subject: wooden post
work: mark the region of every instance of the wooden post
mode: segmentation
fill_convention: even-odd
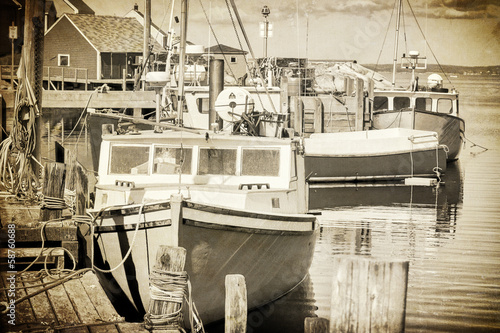
[[[334,258],[334,264],[331,307],[330,332],[404,332],[409,261],[388,261],[356,256],[339,256]]]
[[[243,275],[237,274],[226,275],[225,284],[226,295],[225,296],[225,333],[245,333],[247,324],[247,293],[245,279]]]
[[[301,99],[300,96],[290,96],[290,111],[291,117],[290,117],[293,122],[291,125],[295,132],[299,135],[303,133],[303,104]]]
[[[51,81],[50,76],[50,67],[51,66],[47,67],[47,77],[48,75],[47,82],[48,83],[47,90],[51,91],[50,90]]]
[[[64,194],[66,173],[66,169],[64,164],[58,163],[47,163],[45,167],[43,187],[42,193],[46,199],[51,198],[56,198],[64,200]],[[46,221],[59,218],[62,216],[62,209],[44,208],[43,206],[40,211],[40,221]]]
[[[280,95],[281,105],[281,109],[280,109],[282,114],[289,114],[289,103],[288,82],[288,77],[286,76],[282,76],[281,81],[281,90]],[[288,118],[286,123],[283,124],[283,127],[287,128],[291,127],[290,124],[290,118]]]
[[[357,131],[361,131],[363,130],[364,120],[364,82],[362,79],[358,78],[356,84],[356,98],[357,102],[355,119],[355,130]]]
[[[62,118],[61,121],[61,144],[64,145],[65,127],[64,129],[64,118]]]
[[[156,254],[156,259],[155,268],[165,271],[179,272],[183,271],[186,259],[187,250],[181,247],[176,247],[161,245],[160,246]],[[177,312],[182,305],[176,302],[165,301],[161,300],[155,300],[151,299],[149,306],[148,314],[153,315],[171,314]],[[170,329],[169,332],[176,332]],[[153,332],[155,332],[155,328],[153,326]]]
[[[87,91],[88,87],[88,69],[85,69],[85,91]]]
[[[126,70],[125,67],[122,71],[122,78],[123,76],[122,83],[122,90],[125,91],[126,91]]]
[[[65,90],[64,85],[64,76],[65,72],[64,67],[61,67],[62,74],[61,83],[61,90],[63,91]]]
[[[33,156],[37,161],[41,161],[41,134],[43,127],[41,110],[42,104],[42,99],[43,61],[43,42],[44,30],[45,0],[25,0],[24,36],[23,55],[26,73],[26,78],[31,85],[36,101],[36,105],[40,113],[35,115],[35,136],[36,138]],[[33,160],[32,166],[36,175],[39,175],[40,167],[38,163]]]
[[[304,333],[324,333],[328,332],[329,328],[329,320],[325,318],[315,317],[306,317],[304,323]]]
[[[314,98],[315,105],[314,112],[314,133],[323,133],[324,131],[324,126],[323,119],[324,117],[323,106],[322,102],[320,98]]]
[[[77,162],[76,175],[76,189],[75,187],[76,192],[75,215],[85,215],[86,211],[86,206],[88,195],[88,177],[83,166]]]

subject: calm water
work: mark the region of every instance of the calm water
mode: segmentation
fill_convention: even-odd
[[[332,256],[346,254],[391,259],[404,259],[410,262],[406,318],[406,332],[489,332],[500,331],[500,122],[500,77],[465,76],[454,79],[454,84],[461,94],[461,116],[466,120],[466,137],[477,144],[487,147],[486,151],[467,142],[459,161],[448,166],[448,171],[444,179],[445,184],[438,188],[412,187],[378,187],[358,188],[346,187],[310,190],[319,198],[314,204],[322,208],[321,227],[309,279],[293,292],[281,300],[248,314],[249,332],[303,332],[303,319],[308,316],[329,317],[331,296]]]

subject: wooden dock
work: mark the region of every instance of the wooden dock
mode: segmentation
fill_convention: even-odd
[[[1,320],[2,332],[45,332],[98,333],[105,332],[114,333],[137,332],[148,332],[144,327],[143,323],[127,323],[116,311],[101,286],[94,272],[88,271],[82,277],[72,279],[51,289],[42,292],[15,305],[15,310],[2,313]],[[37,285],[43,282],[52,282],[51,278],[45,277],[41,282],[32,272],[17,275],[13,279],[11,274],[1,273],[0,288],[11,288],[13,283],[18,287],[25,287],[25,289],[15,289],[15,300],[43,288]],[[0,292],[0,302],[8,302],[7,296],[11,290],[7,289]],[[15,316],[9,316],[11,312]]]

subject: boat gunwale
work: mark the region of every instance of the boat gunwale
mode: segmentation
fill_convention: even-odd
[[[436,142],[431,144],[435,146],[431,146],[420,148],[410,149],[412,150],[405,149],[396,151],[376,152],[365,152],[357,153],[359,152],[348,154],[338,154],[338,155],[330,153],[325,153],[321,154],[315,153],[305,153],[305,157],[317,157],[340,158],[364,158],[374,156],[385,156],[400,155],[416,153],[432,151],[441,150],[445,151],[444,145],[441,145]],[[417,143],[414,145],[418,145],[423,143]]]

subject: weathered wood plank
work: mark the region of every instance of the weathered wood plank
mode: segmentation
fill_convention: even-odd
[[[66,173],[66,168],[64,164],[58,163],[47,163],[45,166],[44,179],[44,183],[42,192],[45,198],[53,198],[64,199],[64,193]],[[47,221],[60,218],[62,215],[62,209],[51,209],[42,207],[40,213],[40,221]]]
[[[73,306],[81,322],[87,324],[95,323],[101,319],[99,315],[94,307],[92,303],[89,299],[84,287],[79,279],[73,279],[64,283],[64,287]]]
[[[46,292],[43,292],[30,298],[29,301],[35,315],[36,322],[46,324],[57,323],[56,317],[54,313]],[[44,287],[34,287],[42,282],[39,280],[34,283],[34,276],[26,274],[23,277],[24,286],[32,288],[26,288],[26,293],[29,294],[43,288]]]
[[[100,317],[102,321],[117,322],[124,321],[124,318],[119,315],[116,311],[111,302],[105,293],[100,284],[96,276],[93,272],[87,272],[81,279],[82,284],[89,298]]]
[[[140,333],[150,333],[150,331],[145,328],[143,323],[127,323],[123,322],[125,323],[119,323],[115,325],[118,329],[120,333],[127,333],[131,332]]]
[[[79,324],[80,321],[76,313],[63,285],[59,285],[57,286],[46,291],[46,292],[51,303],[56,317],[59,325],[66,325]],[[43,279],[43,282],[54,282],[54,280],[48,277]],[[86,332],[86,329],[81,329],[77,332]]]
[[[18,326],[25,323],[32,323],[36,322],[35,316],[32,308],[30,303],[27,299],[26,301],[16,304],[16,325]],[[15,298],[18,299],[26,295],[26,290],[21,288],[15,290],[16,295]],[[18,275],[15,277],[16,281],[16,286],[21,287],[24,285],[22,281],[22,277]],[[11,274],[5,273],[8,275],[2,275],[2,279],[7,287],[8,286],[6,278]]]
[[[225,284],[226,295],[225,296],[225,333],[245,333],[247,325],[247,295],[246,284],[244,276],[239,274],[230,274],[226,275]]]

